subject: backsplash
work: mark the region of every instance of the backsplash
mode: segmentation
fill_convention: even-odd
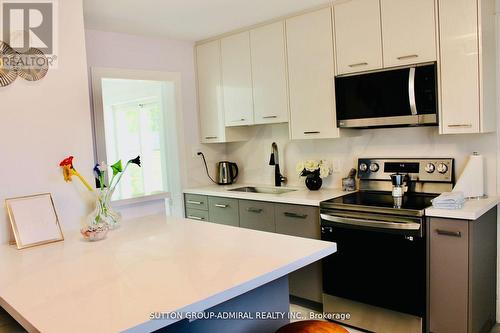
[[[292,141],[288,140],[288,124],[258,126],[253,139],[247,142],[232,143],[226,144],[226,158],[239,164],[240,170],[239,183],[273,184],[273,167],[268,166],[272,142],[277,142],[278,146],[282,173],[288,178],[287,186],[305,186],[303,179],[299,178],[295,170],[296,163],[301,160],[312,159],[324,159],[336,164],[340,172],[335,173],[324,181],[324,187],[333,188],[341,188],[341,180],[356,163],[358,157],[450,157],[455,158],[456,166],[455,172],[457,179],[466,164],[469,155],[476,151],[485,156],[486,193],[492,195],[496,194],[496,149],[497,143],[495,134],[462,135],[438,135],[438,127],[427,127],[359,130],[350,132],[350,136],[332,140]]]

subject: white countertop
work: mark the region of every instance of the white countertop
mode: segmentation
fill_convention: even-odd
[[[342,196],[353,192],[346,192],[339,189],[321,189],[317,191],[311,191],[306,188],[284,187],[282,188],[287,188],[296,189],[296,191],[279,194],[253,193],[233,191],[227,191],[230,189],[249,186],[266,187],[274,187],[270,185],[238,184],[234,184],[228,186],[212,185],[184,190],[184,193],[223,197],[250,200],[292,204],[312,206],[316,206],[319,207],[320,202]]]
[[[440,209],[432,207],[426,209],[425,212],[426,216],[433,217],[437,217],[457,219],[472,220],[476,220],[491,209],[500,203],[500,197],[492,196],[486,198],[476,199],[470,199],[466,200],[463,208],[454,210],[452,209]]]
[[[337,244],[327,242],[176,218],[155,216],[123,222],[120,228],[110,232],[105,240],[93,243],[84,242],[77,232],[67,234],[65,241],[22,250],[6,245],[0,246],[0,305],[7,309],[15,318],[32,331],[47,333],[65,332],[81,333],[117,332],[133,328],[135,332],[147,332],[172,324],[175,320],[149,321],[150,312],[191,311],[202,311],[277,279],[335,252]]]

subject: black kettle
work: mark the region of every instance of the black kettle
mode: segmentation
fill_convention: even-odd
[[[218,163],[217,168],[217,183],[220,185],[231,185],[236,179],[238,175],[238,169],[237,164],[232,162],[226,161],[222,161]]]

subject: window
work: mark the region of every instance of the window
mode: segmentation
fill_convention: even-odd
[[[109,165],[120,159],[124,162],[140,154],[142,168],[130,168],[124,175],[113,196],[113,200],[122,200],[135,198],[156,197],[162,194],[167,195],[175,192],[180,196],[179,164],[177,144],[176,119],[178,104],[176,100],[179,93],[179,80],[177,76],[166,73],[146,72],[111,69],[92,69],[94,101],[94,121],[96,144],[96,161],[104,161]]]

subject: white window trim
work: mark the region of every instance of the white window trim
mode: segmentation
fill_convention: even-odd
[[[176,126],[179,130],[177,132],[177,152],[179,164],[179,169],[180,183],[178,187],[175,191],[163,192],[156,194],[151,194],[133,198],[114,201],[112,202],[121,206],[130,205],[148,201],[153,201],[161,199],[174,199],[180,195],[176,192],[182,193],[182,187],[185,183],[185,165],[182,152],[180,147],[184,146],[182,110],[181,75],[179,72],[169,72],[155,71],[137,70],[113,68],[91,67],[91,73],[92,108],[94,143],[94,155],[95,161],[107,161],[106,146],[102,89],[102,78],[141,80],[174,82],[175,88],[175,93],[176,105],[175,116]]]
[[[142,203],[147,202],[162,200],[170,199],[172,197],[171,196],[170,192],[158,192],[156,193],[139,196],[126,199],[121,199],[113,201],[113,206],[116,207],[120,207],[133,205]]]

